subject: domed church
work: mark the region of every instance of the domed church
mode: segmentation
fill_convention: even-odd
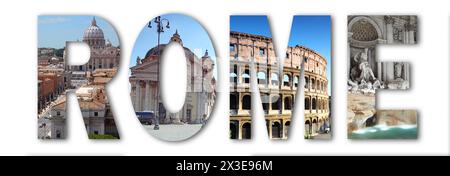
[[[148,50],[144,58],[137,57],[135,66],[131,67],[131,75],[129,79],[131,86],[131,97],[135,112],[154,112],[159,119],[159,122],[163,124],[176,124],[181,123],[198,124],[204,122],[211,112],[215,97],[215,82],[213,74],[214,62],[206,51],[200,59],[188,48],[183,46],[183,42],[177,30],[171,38],[168,44],[161,44]],[[179,59],[186,59],[187,69],[187,82],[185,103],[180,111],[176,113],[170,113],[166,111],[162,103],[161,96],[156,97],[162,93],[158,90],[159,75],[158,71],[159,59],[166,46],[172,42],[180,44],[184,48],[185,58]],[[159,102],[159,111],[157,110]]]
[[[82,41],[90,46],[90,61],[84,65],[78,66],[71,66],[70,70],[75,71],[93,71],[97,69],[107,69],[118,68],[119,64],[120,54],[120,48],[112,45],[109,40],[105,40],[105,37],[102,29],[98,26],[95,18],[93,18],[90,25],[84,32]]]

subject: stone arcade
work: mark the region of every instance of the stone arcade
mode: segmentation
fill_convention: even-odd
[[[288,130],[291,122],[291,116],[296,96],[296,92],[300,82],[301,70],[301,64],[304,59],[304,71],[305,92],[305,117],[304,121],[305,127],[305,136],[316,134],[321,126],[325,125],[329,125],[329,107],[328,80],[326,75],[327,63],[325,58],[311,49],[302,46],[288,47],[286,54],[286,58],[284,61],[283,75],[279,75],[279,71],[277,66],[278,62],[273,47],[272,39],[264,36],[255,35],[237,32],[230,32],[230,138],[235,139],[250,139],[251,135],[251,109],[250,64],[253,60],[257,67],[257,80],[260,91],[264,109],[267,128],[270,139],[286,139]]]

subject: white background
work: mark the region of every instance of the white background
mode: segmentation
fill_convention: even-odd
[[[1,79],[0,96],[0,155],[197,155],[439,155],[449,155],[449,42],[450,10],[448,1],[404,0],[164,0],[10,0],[0,2],[1,23],[0,30],[0,75]],[[332,16],[333,56],[333,139],[329,141],[308,141],[303,139],[302,113],[297,112],[288,141],[268,141],[263,118],[255,119],[253,140],[241,142],[228,140],[228,85],[229,14],[260,14],[269,16],[278,53],[286,48],[293,15],[306,15],[323,14]],[[196,136],[185,142],[167,142],[161,141],[147,134],[135,118],[128,91],[128,64],[134,42],[143,25],[150,19],[160,14],[173,12],[184,13],[194,17],[205,26],[213,40],[218,55],[219,81],[219,91],[217,103],[212,118],[204,129]],[[95,141],[87,139],[80,113],[72,105],[68,141],[44,142],[37,140],[36,110],[37,92],[37,18],[39,14],[74,15],[98,15],[108,20],[115,26],[121,37],[122,61],[118,75],[108,87],[122,140],[117,141]],[[379,94],[378,108],[394,108],[417,109],[420,116],[419,139],[411,141],[351,141],[346,138],[346,114],[347,16],[353,14],[411,14],[419,16],[419,44],[414,46],[386,46],[378,49],[378,60],[392,60],[396,59],[412,62],[412,89],[408,91],[385,91]]]

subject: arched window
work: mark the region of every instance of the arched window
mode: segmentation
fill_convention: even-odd
[[[287,110],[291,110],[292,108],[292,106],[291,97],[288,96],[284,98],[284,109]]]
[[[267,113],[269,109],[270,99],[270,95],[268,94],[262,94],[261,96],[261,100],[263,108],[263,110]]]
[[[311,82],[312,82],[311,86],[312,84],[312,89],[315,89],[315,83],[316,85],[315,80],[316,79],[312,79]]]
[[[274,122],[272,125],[272,138],[282,138],[282,128],[280,123],[278,122]]]
[[[250,110],[251,108],[251,96],[249,95],[245,95],[243,96],[242,105],[242,109],[246,110]]]
[[[235,83],[237,83],[237,76],[238,78],[237,73],[237,66],[235,65],[234,64],[233,69],[230,70],[230,82]]]
[[[279,99],[281,99],[279,95],[273,95],[271,98],[272,106],[272,110],[279,110],[280,108],[281,100]]]
[[[295,76],[294,79],[294,86],[297,87],[298,87],[298,83],[299,79],[298,76]]]
[[[276,73],[272,73],[271,76],[271,81],[272,85],[276,85],[275,86],[279,84],[278,79],[278,74]]]
[[[290,76],[287,74],[286,73],[283,77],[283,85],[286,86],[290,86]]]
[[[237,83],[237,74],[235,73],[230,73],[230,82],[235,83]]]
[[[310,104],[311,106],[310,98],[305,98],[305,110],[310,110]]]
[[[243,124],[242,127],[242,138],[245,139],[250,139],[251,137],[251,124],[247,122]]]
[[[315,98],[312,98],[312,110],[316,110],[317,106],[316,105],[317,103]]]
[[[258,72],[257,76],[258,80],[258,84],[266,84],[266,73],[261,71],[259,72]]]
[[[244,83],[250,83],[250,74],[249,69],[245,69],[244,73],[242,77],[244,79]]]
[[[309,89],[310,87],[310,81],[309,77],[306,77],[305,75],[305,89]]]
[[[237,121],[230,121],[230,138],[233,139],[237,139],[238,137],[238,126],[239,122]]]
[[[320,99],[318,99],[318,110],[321,110],[322,108],[322,100]]]
[[[316,89],[319,90],[320,90],[320,81],[318,79],[316,82]]]
[[[238,102],[239,104],[238,99],[238,95],[236,94],[230,94],[230,110],[234,110],[238,109]]]

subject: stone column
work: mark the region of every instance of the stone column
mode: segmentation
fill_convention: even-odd
[[[141,104],[140,106],[141,101],[140,103],[141,97],[141,87],[140,82],[138,79],[136,82],[136,96],[135,100],[136,98],[135,104],[136,106],[135,111],[141,111]]]
[[[409,31],[409,40],[410,44],[414,44],[415,42],[414,37],[415,39],[414,35],[414,31],[411,26],[411,29]]]
[[[378,71],[377,75],[377,79],[384,81],[382,78],[382,71],[381,70],[382,66],[382,62],[377,62],[377,66],[378,64],[377,69],[377,73]]]
[[[409,76],[410,78],[409,71],[409,65],[410,64],[406,63],[404,65],[404,69],[405,73],[404,71],[405,77],[404,79],[409,82]]]
[[[132,91],[131,96],[134,109],[136,110],[136,106],[137,108],[135,101],[136,103],[136,81],[132,80],[134,81],[131,81],[131,89]]]
[[[387,27],[386,26],[387,37],[387,41],[388,43],[392,43],[394,42],[393,33],[393,24],[395,20],[393,20],[395,19],[389,16],[385,16],[385,20]]]
[[[386,73],[387,77],[386,80],[394,80],[394,63],[392,62],[386,62],[387,70],[386,69],[387,73],[386,71],[387,75]]]
[[[153,110],[156,112],[154,113],[159,112],[158,106],[159,108],[158,99],[158,82],[153,82],[153,90],[151,98],[153,98]]]
[[[145,93],[144,106],[143,110],[148,111],[150,110],[150,100],[148,99],[150,99],[149,95],[150,97],[150,87],[149,83],[150,84],[148,80],[146,80],[145,83]]]
[[[237,83],[235,84],[239,85],[243,82],[242,77],[243,74],[241,72],[241,64],[240,63],[236,64],[237,66],[236,75],[237,73]]]
[[[151,110],[155,112],[156,112],[155,106],[156,108],[156,102],[155,104],[156,100],[155,96],[156,92],[155,94],[155,88],[154,84],[150,81],[149,82],[150,90],[149,94],[150,92],[149,98],[150,96],[149,106],[149,110]]]
[[[268,113],[266,114],[270,114],[270,113],[272,110],[272,97],[270,93],[268,95],[268,102],[269,100],[268,109]]]
[[[242,126],[242,122],[240,121],[238,121],[238,139],[241,140],[242,140],[242,129],[243,131]]]
[[[347,51],[348,55],[347,66],[347,72],[348,76],[347,76],[348,78],[346,79],[350,80],[351,64],[352,57],[351,52],[351,45],[349,44],[347,44]],[[350,37],[348,37],[347,41],[350,41]],[[351,42],[346,42],[349,43]]]
[[[403,43],[406,43],[404,44],[408,43],[407,38],[407,33],[406,29],[402,31],[403,35]]]
[[[269,134],[268,133],[269,139],[272,139],[272,129],[273,131],[272,126],[272,122],[270,119],[267,123],[269,124],[269,126],[268,130],[269,128],[268,132]]]
[[[238,105],[238,113],[237,111],[238,115],[240,111],[241,113],[243,109],[242,110],[242,106],[243,102],[242,103],[243,98],[243,94],[239,92],[237,92],[238,103],[237,101]]]

